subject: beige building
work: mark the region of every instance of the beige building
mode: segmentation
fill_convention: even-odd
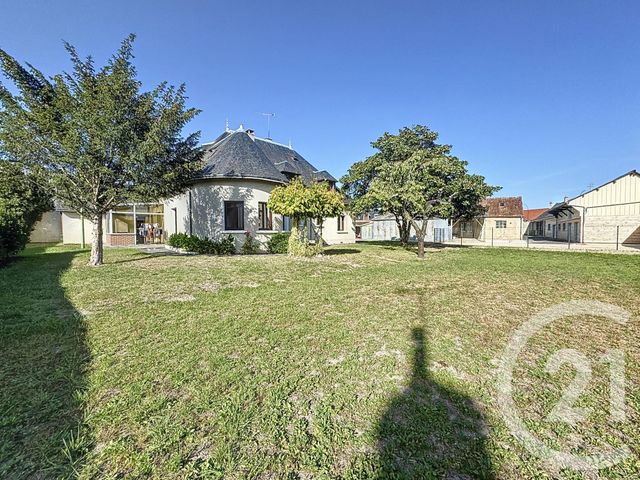
[[[537,220],[544,221],[544,238],[584,243],[640,245],[640,175],[637,171],[633,170],[625,174],[577,196],[554,205],[542,216]]]
[[[30,242],[35,243],[58,243],[62,241],[62,212],[55,210],[49,212],[45,212],[40,220],[35,225],[30,238]]]
[[[518,240],[522,238],[527,229],[528,223],[523,220],[523,206],[521,197],[496,197],[483,200],[482,205],[485,209],[485,213],[483,216],[474,218],[469,220],[458,220],[453,225],[453,235],[459,238],[474,238],[483,241],[490,241],[492,238],[496,240]]]
[[[213,142],[203,145],[205,166],[201,175],[195,179],[190,189],[183,194],[160,203],[123,205],[109,212],[104,218],[104,241],[106,245],[119,246],[148,243],[161,244],[173,233],[181,232],[217,240],[229,234],[235,238],[237,247],[241,247],[247,231],[264,245],[274,233],[291,230],[290,219],[270,212],[267,205],[272,189],[279,185],[284,185],[298,176],[307,184],[324,181],[335,187],[336,179],[327,172],[318,170],[291,147],[255,136],[252,130],[241,129],[227,130]],[[61,241],[76,244],[90,241],[92,228],[91,222],[74,212],[62,209],[57,214],[60,218]],[[321,235],[327,244],[355,243],[355,227],[351,217],[345,212],[342,216],[324,219]],[[312,221],[307,231],[310,240],[318,240],[319,226]],[[37,228],[31,238],[43,238],[44,228]]]

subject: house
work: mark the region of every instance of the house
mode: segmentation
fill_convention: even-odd
[[[536,209],[527,209],[523,210],[523,219],[527,226],[525,231],[525,235],[531,237],[544,237],[544,221],[540,218],[549,210],[546,208],[538,208]]]
[[[362,227],[368,225],[371,221],[375,214],[370,212],[364,212],[366,213],[361,213],[355,216],[354,224],[356,239],[362,239]]]
[[[635,169],[573,198],[567,198],[562,202],[558,202],[537,219],[544,222],[544,237],[550,239],[586,243],[640,245],[640,175]]]
[[[367,214],[366,221],[362,220],[357,223],[359,230],[359,239],[365,241],[374,241],[399,240],[400,236],[395,216],[391,214],[381,214],[379,215]],[[425,237],[425,242],[433,242],[440,243],[451,239],[451,228],[447,219],[427,219],[427,229]],[[416,234],[415,229],[411,226],[409,234],[410,241],[416,241]]]
[[[522,197],[504,197],[486,198],[481,203],[485,210],[485,212],[482,216],[471,219],[462,219],[454,222],[453,229],[453,235],[459,238],[474,238],[483,241],[488,241],[492,238],[499,240],[517,240],[522,239],[527,226],[523,216],[523,210]]]
[[[170,234],[181,232],[216,239],[229,235],[235,238],[238,247],[242,244],[247,231],[264,244],[273,233],[291,230],[291,219],[270,212],[267,205],[271,190],[277,186],[287,184],[292,178],[301,177],[305,183],[324,181],[335,187],[336,179],[325,170],[319,170],[289,145],[280,144],[270,139],[257,137],[253,130],[241,127],[236,130],[227,129],[212,142],[204,144],[204,168],[185,193],[158,203],[132,204],[119,206],[105,215],[104,241],[106,245],[116,246],[146,243],[164,243]],[[81,243],[83,237],[89,242],[92,225],[75,212],[60,208],[54,213],[53,222],[59,215],[62,243]],[[338,217],[325,219],[322,228],[322,237],[327,244],[355,243],[355,229],[351,218],[346,212]],[[306,233],[311,240],[318,240],[318,225],[311,221]],[[38,225],[31,238],[43,238],[41,225]]]

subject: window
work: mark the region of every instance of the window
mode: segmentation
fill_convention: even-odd
[[[291,231],[291,218],[288,216],[283,216],[283,231]]]
[[[266,202],[258,202],[259,226],[259,230],[272,230],[272,216],[271,212],[268,208]]]
[[[551,224],[547,224],[547,231],[550,231],[551,229]]]
[[[562,225],[562,230],[565,231],[566,231],[566,225],[568,224],[564,223]]]
[[[341,215],[337,217],[337,229],[340,233],[341,232],[345,231],[345,216],[343,215]]]
[[[506,228],[507,226],[507,221],[505,220],[496,220],[496,228]]]
[[[244,230],[244,202],[240,201],[224,201],[224,226],[225,230]]]

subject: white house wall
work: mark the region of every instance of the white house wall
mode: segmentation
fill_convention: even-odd
[[[361,225],[361,239],[375,241],[399,240],[400,236],[398,226],[394,218],[388,219],[373,219],[369,224]],[[434,228],[449,228],[448,221],[443,219],[428,219],[425,241],[430,242],[434,242]],[[414,228],[410,226],[410,232],[409,237],[411,241],[416,241],[416,233]],[[447,232],[445,240],[452,238],[450,232]]]
[[[324,219],[322,233],[323,240],[329,245],[346,243],[355,243],[355,228],[352,217],[345,213],[344,218],[344,229],[341,231],[338,230],[338,218],[336,217]]]
[[[277,185],[268,181],[236,179],[212,179],[199,182],[190,189],[190,194],[186,193],[165,201],[165,229],[169,235],[177,232],[188,233],[217,240],[227,235],[232,235],[236,240],[236,247],[240,247],[244,241],[244,232],[249,231],[260,242],[264,245],[273,233],[282,231],[282,215],[272,214],[272,230],[268,231],[259,230],[258,202],[268,202],[271,190]],[[323,227],[323,239],[329,244],[355,242],[355,232],[350,216],[345,216],[345,232],[337,232],[337,218],[325,219]],[[224,231],[224,201],[244,201],[244,229],[237,231]],[[191,216],[189,207],[191,201]]]
[[[68,211],[62,212],[62,239],[64,244],[82,244],[82,223],[80,215],[76,213]],[[85,242],[90,244],[92,237],[92,231],[93,225],[90,220],[84,217],[84,228]]]

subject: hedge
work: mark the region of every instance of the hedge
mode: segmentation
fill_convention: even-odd
[[[201,238],[194,235],[188,235],[184,233],[178,233],[170,235],[167,243],[169,246],[200,254],[231,255],[236,253],[234,238],[230,235],[219,241],[210,240],[208,237]]]

